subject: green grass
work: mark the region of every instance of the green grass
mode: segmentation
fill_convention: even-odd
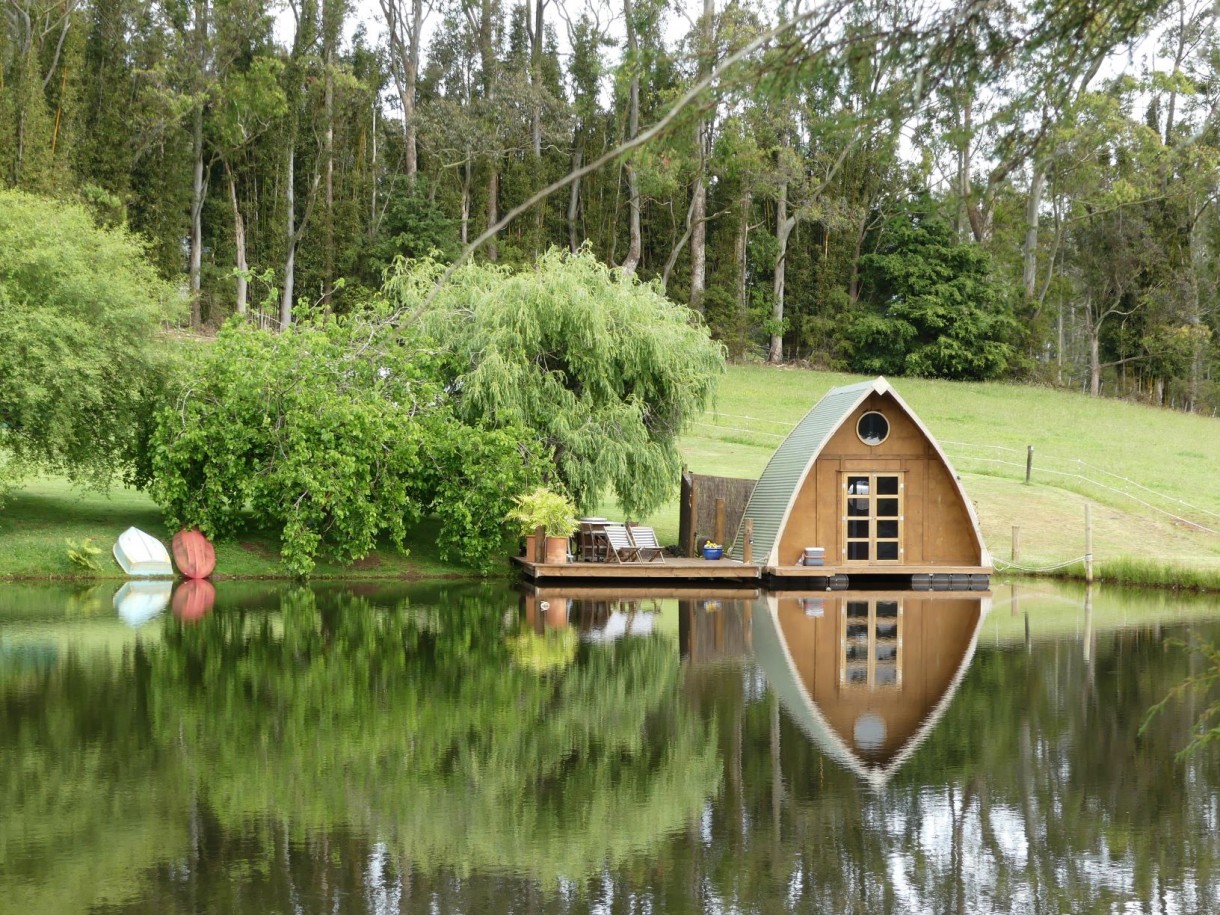
[[[167,529],[155,504],[144,494],[118,486],[107,495],[82,491],[59,479],[39,479],[10,494],[0,512],[0,579],[124,577],[109,551],[120,533],[130,526],[137,526],[168,544],[173,532]],[[437,554],[435,543],[436,524],[427,521],[415,530],[407,557],[386,545],[351,567],[321,560],[311,577],[410,578],[473,577],[481,572],[443,562]],[[259,531],[247,531],[234,541],[217,543],[217,578],[283,578],[291,575],[279,560],[278,536]],[[105,571],[94,575],[68,561],[66,539],[78,542],[88,538],[104,552],[99,558]]]
[[[1033,568],[1055,565],[1084,556],[1085,504],[1092,505],[1094,532],[1093,552],[1099,569],[1130,570],[1131,563],[1164,570],[1161,580],[1169,584],[1190,569],[1208,582],[1220,571],[1220,517],[1220,420],[1048,389],[1001,384],[970,384],[895,378],[895,387],[937,438],[957,470],[977,510],[986,541],[996,560],[1011,561],[1012,527],[1020,527],[1020,565]],[[757,478],[780,441],[829,388],[861,379],[855,376],[764,366],[735,366],[723,381],[716,408],[699,418],[679,444],[685,461],[696,473]],[[648,518],[666,542],[677,542],[677,499]],[[1026,446],[1034,445],[1033,483],[1024,484]],[[606,504],[601,513],[618,514],[616,506]]]

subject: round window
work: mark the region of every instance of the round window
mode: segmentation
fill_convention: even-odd
[[[885,417],[877,412],[868,412],[861,417],[857,426],[857,433],[860,439],[866,444],[872,446],[878,445],[885,441],[889,433],[889,424]]]

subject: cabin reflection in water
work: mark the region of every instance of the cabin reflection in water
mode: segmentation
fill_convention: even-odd
[[[880,789],[925,739],[948,706],[970,663],[991,599],[990,592],[813,591],[785,592],[744,599],[735,594],[691,593],[677,598],[679,652],[690,665],[732,662],[756,664],[793,720],[821,751]],[[659,621],[672,618],[674,594],[647,597],[631,593],[588,591],[577,597],[532,589],[522,596],[525,620],[537,631],[573,626],[585,641],[609,641],[627,635],[644,635],[665,627]]]
[[[882,787],[925,738],[948,705],[973,656],[979,632],[990,603],[989,595],[928,594],[924,592],[820,592],[767,597],[755,602],[752,615],[753,653],[769,684],[794,720],[819,748],[877,788]]]
[[[917,748],[952,700],[952,695],[968,667],[991,596],[951,592],[932,595],[926,592],[816,592],[785,592],[753,600],[681,600],[679,628],[682,656],[691,664],[753,659],[794,721],[821,750],[876,787],[881,787]]]

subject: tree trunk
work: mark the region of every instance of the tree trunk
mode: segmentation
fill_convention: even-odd
[[[744,190],[740,202],[741,209],[735,247],[735,258],[737,273],[736,301],[740,331],[739,335],[743,343],[748,336],[748,240],[752,207],[752,193],[748,190]]]
[[[489,228],[498,222],[498,200],[500,175],[497,166],[492,162],[488,183],[487,223]],[[498,260],[498,247],[494,238],[487,244],[487,256],[490,261],[494,262]]]
[[[638,181],[634,164],[629,159],[625,166],[628,181],[629,203],[629,250],[620,268],[625,273],[635,273],[642,255],[641,211]],[[629,90],[628,141],[637,138],[639,126],[639,102],[640,82],[638,70],[638,38],[635,27],[631,0],[623,0],[627,41],[632,70]]]
[[[469,225],[471,206],[472,165],[469,159],[463,164],[463,178],[461,182],[461,213],[460,236],[462,245],[467,246],[469,237]]]
[[[777,215],[776,228],[777,248],[774,271],[772,327],[768,357],[770,363],[777,364],[783,361],[783,338],[782,327],[784,316],[785,272],[787,245],[789,237],[796,223],[796,218],[787,214],[787,180],[780,184],[779,197],[777,203]]]
[[[323,301],[329,306],[334,284],[335,268],[334,199],[334,47],[328,40],[325,63],[326,71],[324,98],[324,104],[326,123],[324,137],[325,199],[326,212]]]
[[[292,318],[295,272],[295,257],[297,242],[295,219],[295,143],[290,139],[287,154],[286,203],[285,223],[287,246],[279,318],[280,329],[285,329],[290,325]]]
[[[1041,164],[1034,163],[1026,209],[1026,230],[1023,248],[1023,280],[1026,302],[1031,307],[1037,296],[1038,235],[1040,208],[1046,178],[1045,169]]]
[[[703,300],[706,288],[706,190],[702,173],[704,167],[702,163],[703,126],[702,122],[697,130],[697,141],[700,145],[700,160],[699,171],[695,179],[691,211],[691,271],[689,304],[692,309],[701,313],[703,309]]]
[[[189,257],[190,315],[192,327],[197,329],[202,325],[201,312],[202,225],[202,209],[206,192],[203,155],[204,133],[203,128],[204,104],[201,98],[196,100],[192,121],[192,142],[193,164],[190,253]],[[196,0],[194,8],[194,65],[196,69],[194,76],[200,87],[207,83],[206,45],[208,25],[208,0]]]
[[[576,180],[570,183],[569,199],[567,211],[567,218],[569,242],[569,249],[574,253],[579,249],[580,237],[578,222],[580,202],[581,180]],[[574,144],[571,161],[571,170],[574,172],[580,169],[583,159],[583,149],[578,129]]]
[[[233,211],[236,270],[236,314],[246,316],[248,309],[248,267],[246,251],[246,240],[244,222],[240,210],[233,173],[226,163],[226,171],[230,202]]]
[[[691,252],[690,308],[703,312],[703,300],[706,289],[706,187],[704,179],[706,168],[708,136],[710,128],[708,119],[702,118],[696,126],[697,170],[693,192]],[[713,41],[714,0],[704,0],[699,53],[698,72],[701,79],[711,72],[714,52]]]
[[[1101,372],[1099,351],[1100,347],[1100,325],[1090,319],[1088,331],[1089,335],[1090,367],[1090,394],[1095,397],[1100,396],[1101,386],[1100,376]]]
[[[192,327],[196,329],[201,328],[201,300],[202,232],[202,210],[205,192],[203,152],[203,113],[202,106],[198,106],[193,115],[193,168],[189,265],[190,307],[190,318]]]
[[[420,47],[423,13],[422,0],[412,0],[412,24],[409,37],[408,53],[405,71],[405,91],[402,93],[405,141],[405,161],[404,166],[409,186],[413,189],[416,185],[418,165],[416,110],[416,100],[420,53]]]
[[[535,99],[531,116],[531,146],[535,173],[534,180],[540,185],[546,183],[545,174],[542,164],[542,109],[541,105],[543,49],[544,11],[546,0],[534,0],[535,19],[531,32],[531,59],[530,76],[531,86],[535,94]],[[538,257],[544,244],[546,202],[545,200],[536,207],[535,222],[534,255]]]

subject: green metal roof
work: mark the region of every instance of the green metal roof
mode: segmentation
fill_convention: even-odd
[[[781,526],[808,470],[825,444],[858,404],[874,391],[885,392],[890,388],[883,378],[831,389],[806,415],[777,449],[755,486],[742,519],[753,519],[753,561],[766,565],[777,564],[772,554],[779,536]],[[743,524],[729,552],[734,559],[741,560],[743,556]]]

